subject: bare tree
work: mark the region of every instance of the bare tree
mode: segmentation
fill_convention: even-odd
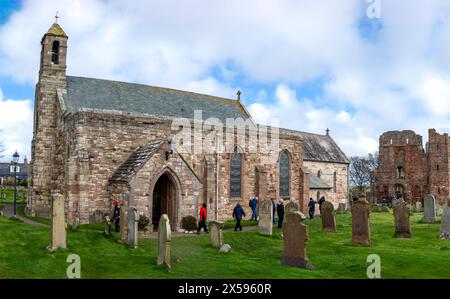
[[[349,172],[350,178],[350,182],[352,186],[356,187],[357,191],[364,192],[371,188],[375,185],[375,171],[378,167],[378,152],[368,155],[364,157],[360,157],[356,156],[350,157],[350,167]]]

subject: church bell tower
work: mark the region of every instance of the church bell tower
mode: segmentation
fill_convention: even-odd
[[[68,37],[57,21],[58,17],[56,17],[56,21],[44,35],[41,40],[41,52],[40,59],[39,80],[36,86],[35,93],[34,115],[32,149],[31,172],[31,180],[30,184],[28,210],[34,215],[49,216],[51,211],[51,197],[52,193],[61,191],[56,181],[58,168],[57,157],[56,153],[58,141],[57,137],[58,97],[58,90],[67,89],[66,68],[67,46]]]

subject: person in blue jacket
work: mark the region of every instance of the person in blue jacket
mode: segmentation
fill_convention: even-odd
[[[238,228],[241,232],[242,231],[242,227],[241,222],[242,218],[245,217],[245,212],[241,205],[238,202],[237,204],[233,210],[233,212],[232,216],[236,221],[236,223],[234,231],[237,231]]]
[[[251,220],[253,221],[257,221],[258,220],[257,207],[258,201],[258,197],[256,197],[250,200],[250,205],[252,212],[252,216]]]

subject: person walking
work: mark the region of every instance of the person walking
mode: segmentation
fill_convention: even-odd
[[[276,211],[277,213],[276,206],[276,202],[274,198],[272,198],[271,201],[272,201],[273,217],[273,225],[276,225]]]
[[[253,198],[250,202],[252,212],[252,216],[251,220],[253,221],[257,221],[258,219],[257,207],[258,201],[258,197],[254,197],[256,198]]]
[[[324,196],[322,196],[319,200],[318,202],[319,206],[319,211],[321,211],[321,207],[324,202],[326,201]]]
[[[115,232],[120,232],[120,212],[119,201],[115,200],[113,204],[114,206],[113,215],[113,219],[115,226]]]
[[[284,218],[284,207],[283,200],[280,198],[277,204],[277,208],[278,222],[278,228],[282,228],[282,226]]]
[[[308,205],[309,209],[309,217],[311,221],[314,217],[315,213],[315,206],[316,202],[312,199],[314,198],[310,198]]]
[[[203,203],[199,214],[199,222],[197,230],[197,234],[200,234],[201,229],[203,228],[206,233],[208,233],[208,230],[206,225],[207,213],[207,204],[205,203]]]
[[[237,231],[238,228],[241,232],[242,231],[242,227],[241,222],[242,218],[245,217],[245,212],[241,205],[238,202],[237,204],[233,210],[233,212],[232,216],[236,221],[236,223],[234,231]]]

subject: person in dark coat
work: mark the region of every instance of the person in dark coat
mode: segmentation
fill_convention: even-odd
[[[113,216],[113,220],[115,224],[115,232],[120,232],[120,211],[119,202],[117,200],[113,202],[114,207]]]
[[[309,209],[309,217],[311,221],[314,217],[315,213],[315,206],[316,202],[312,199],[314,198],[310,198],[308,205]]]
[[[241,205],[238,202],[237,204],[233,210],[233,212],[232,216],[236,221],[236,223],[234,231],[237,231],[238,227],[240,231],[242,231],[242,227],[241,222],[242,218],[245,217],[245,212]]]
[[[271,201],[272,201],[273,215],[273,225],[276,225],[276,202],[274,198],[272,198]]]
[[[282,226],[284,218],[284,206],[282,198],[281,200],[280,198],[277,204],[277,208],[278,222],[278,228],[282,228]]]
[[[208,230],[206,225],[207,213],[207,204],[203,202],[202,207],[200,210],[199,217],[199,222],[197,230],[197,234],[200,234],[201,229],[203,228],[206,233],[208,233]]]
[[[318,202],[319,206],[319,210],[321,211],[321,207],[322,205],[325,201],[325,197],[323,195],[319,200]]]

